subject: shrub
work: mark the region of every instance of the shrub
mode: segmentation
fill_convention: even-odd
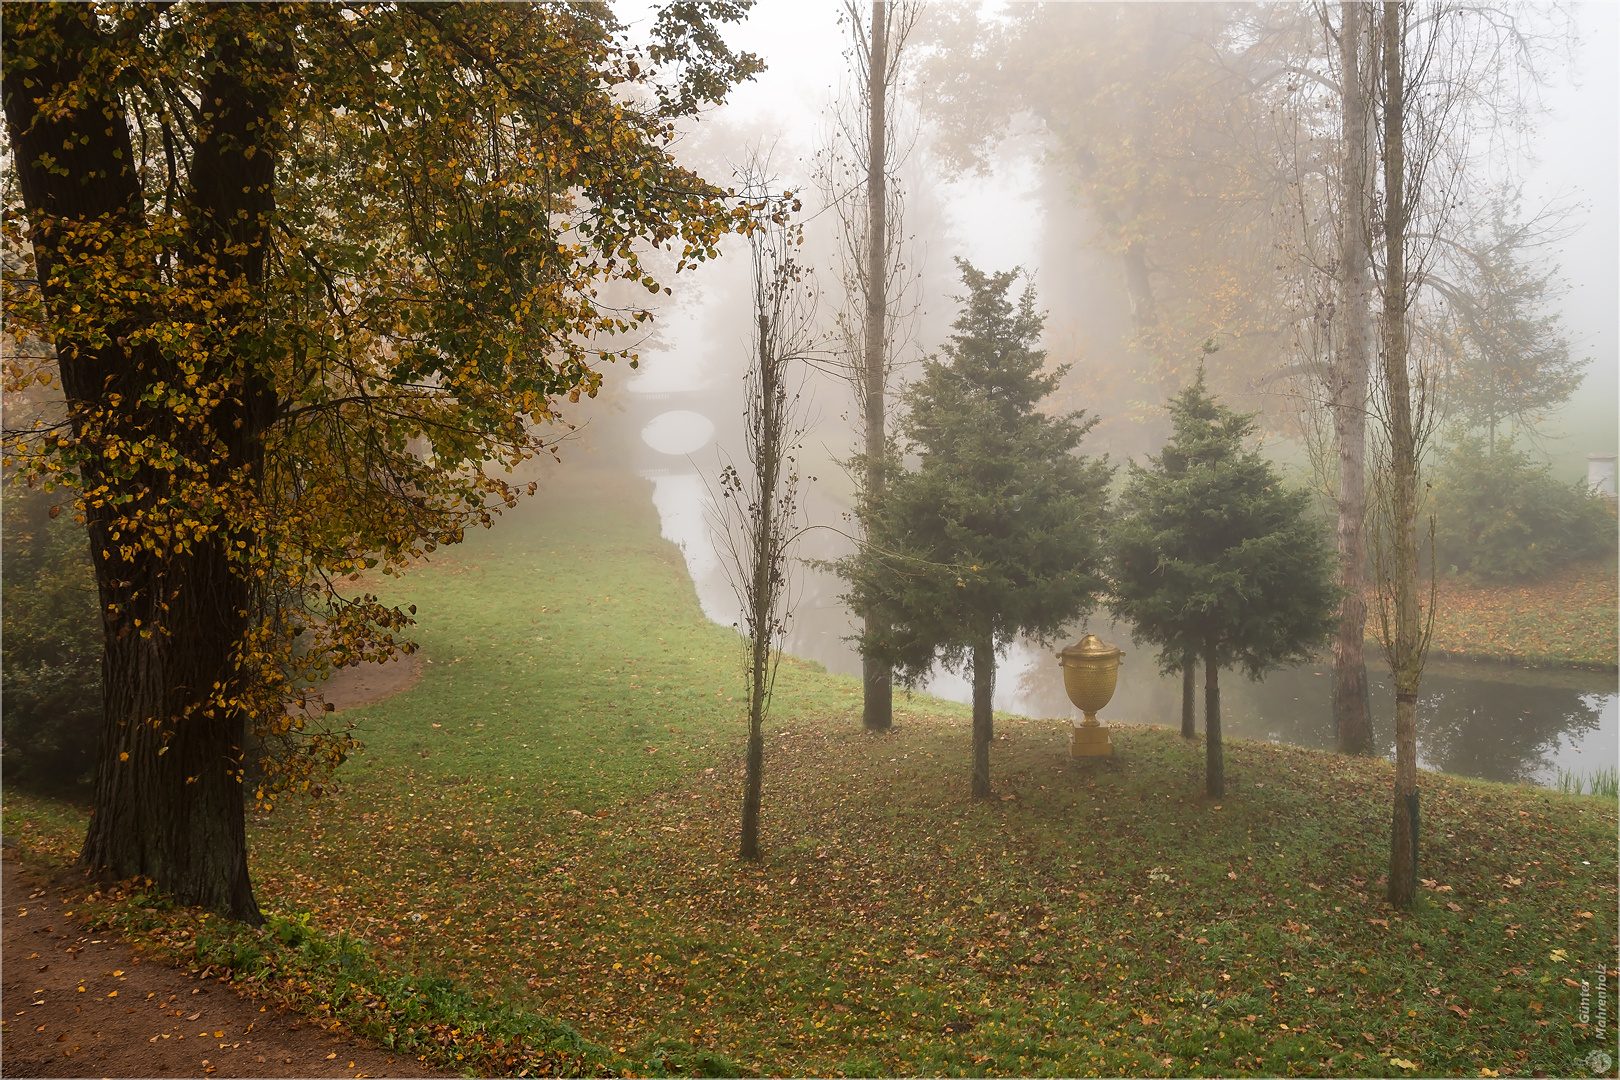
[[[1604,497],[1587,492],[1582,484],[1564,485],[1552,478],[1550,465],[1537,465],[1508,439],[1498,440],[1493,452],[1480,437],[1461,438],[1443,454],[1435,473],[1432,495],[1436,523],[1435,552],[1437,566],[1477,584],[1493,584],[1537,578],[1570,563],[1613,550],[1616,540],[1615,510]]]
[[[3,501],[4,556],[0,563],[0,607],[5,631],[0,647],[0,752],[7,782],[58,793],[84,792],[93,782],[101,712],[101,636],[96,589],[84,529],[67,510],[67,491],[45,492],[7,481]]]

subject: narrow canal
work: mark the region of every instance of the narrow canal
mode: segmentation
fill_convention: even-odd
[[[1420,764],[1425,768],[1499,781],[1554,784],[1562,770],[1584,778],[1620,760],[1620,696],[1614,674],[1564,669],[1530,669],[1501,664],[1431,660],[1425,671],[1418,710]],[[1334,746],[1331,667],[1319,663],[1275,671],[1254,683],[1235,670],[1222,672],[1223,727],[1228,736],[1323,748]],[[735,624],[739,607],[710,536],[711,501],[701,476],[685,470],[649,470],[664,535],[681,547],[705,612],[722,625]],[[859,660],[847,640],[855,628],[839,599],[839,580],[801,567],[794,573],[797,596],[787,650],[843,674],[859,674]],[[1115,697],[1099,718],[1111,723],[1148,723],[1179,726],[1181,681],[1159,673],[1153,654],[1130,639],[1129,631],[1098,615],[1088,629],[1127,650]],[[1078,715],[1064,693],[1055,651],[1021,641],[1012,643],[999,670],[994,700],[996,709],[1066,723]],[[802,558],[830,558],[849,550],[841,513],[832,505],[818,505],[814,490],[806,494],[812,521],[835,523],[808,533],[800,553]],[[1393,692],[1379,650],[1369,641],[1368,657],[1375,735],[1385,756],[1393,756]],[[958,673],[936,670],[921,690],[956,702],[969,700],[970,682]]]

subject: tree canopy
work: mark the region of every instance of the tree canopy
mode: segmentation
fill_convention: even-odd
[[[603,361],[635,357],[617,336],[650,318],[633,293],[666,291],[650,250],[671,249],[674,272],[715,255],[718,237],[746,220],[746,209],[672,159],[675,124],[760,67],[756,58],[726,50],[713,24],[741,16],[747,3],[684,0],[660,11],[649,56],[634,52],[603,5],[5,5],[4,101],[12,170],[6,192],[8,245],[6,387],[61,382],[61,413],[33,430],[6,432],[6,462],[37,483],[76,488],[98,576],[107,653],[106,717],[94,815],[82,862],[121,877],[145,873],[190,901],[257,918],[239,848],[247,730],[303,746],[257,794],[310,783],[310,767],[336,764],[353,744],[340,732],[314,737],[284,705],[306,675],[389,652],[410,614],[337,591],[340,577],[380,565],[386,570],[451,541],[521,493],[505,475],[546,449],[561,399],[596,394]]]
[[[1092,607],[1100,585],[1100,533],[1111,466],[1074,453],[1091,424],[1080,412],[1048,417],[1037,407],[1057,386],[1065,369],[1045,370],[1045,353],[1035,347],[1043,324],[1030,286],[1014,305],[1007,294],[1018,272],[987,274],[958,259],[967,294],[942,359],[932,357],[904,398],[903,450],[919,456],[916,469],[892,468],[883,505],[869,508],[867,547],[844,568],[856,609],[881,613],[882,638],[862,645],[894,663],[903,680],[915,684],[939,658],[957,668],[971,661],[974,676],[975,794],[988,795],[988,742],[995,653],[1021,634],[1045,641]]]
[[[1224,347],[1209,372],[1216,384],[1246,391],[1279,360],[1278,336],[1289,282],[1277,274],[1278,202],[1286,184],[1277,169],[1279,141],[1289,135],[1277,125],[1279,54],[1297,33],[1298,13],[1225,4],[1017,4],[1002,17],[963,8],[942,15],[926,110],[939,129],[938,147],[947,164],[980,169],[1007,150],[1007,137],[1035,124],[1047,152],[1046,160],[1065,180],[1046,189],[1071,195],[1084,207],[1083,232],[1070,240],[1116,259],[1114,287],[1129,306],[1129,329],[1117,348],[1100,339],[1098,326],[1086,326],[1085,383],[1063,389],[1096,409],[1100,398],[1108,403],[1102,431],[1111,446],[1138,446],[1160,418],[1152,404],[1185,382],[1197,344],[1215,337]]]

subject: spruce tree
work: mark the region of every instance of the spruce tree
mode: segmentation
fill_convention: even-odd
[[[1111,469],[1105,460],[1090,460],[1074,453],[1092,422],[1079,412],[1048,417],[1037,404],[1056,388],[1066,368],[1045,372],[1045,352],[1035,347],[1043,327],[1032,287],[1026,287],[1015,305],[1007,296],[1018,271],[988,275],[958,259],[968,296],[941,358],[927,360],[922,377],[905,393],[900,449],[918,458],[916,469],[894,468],[882,507],[872,507],[866,549],[843,566],[854,610],[882,613],[867,624],[884,627],[881,637],[863,641],[863,653],[889,659],[903,683],[914,685],[939,660],[956,670],[970,669],[973,686],[973,795],[990,796],[989,751],[996,656],[1019,634],[1049,643],[1061,628],[1092,609],[1101,587],[1101,527]]]
[[[1336,624],[1338,593],[1333,581],[1334,557],[1310,511],[1308,492],[1287,489],[1272,464],[1244,442],[1255,428],[1252,416],[1237,413],[1208,394],[1201,369],[1197,380],[1169,404],[1174,436],[1147,468],[1132,464],[1111,537],[1112,612],[1136,626],[1136,636],[1158,646],[1165,671],[1180,669],[1189,654],[1203,657],[1206,671],[1206,791],[1213,798],[1224,794],[1218,674],[1221,667],[1240,666],[1255,680],[1271,667],[1306,659],[1329,640]]]

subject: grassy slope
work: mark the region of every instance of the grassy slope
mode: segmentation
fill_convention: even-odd
[[[1616,666],[1620,626],[1615,617],[1620,594],[1615,558],[1606,557],[1564,568],[1541,582],[1489,588],[1471,588],[1455,580],[1445,580],[1439,585],[1433,651],[1434,655],[1499,660],[1536,665],[1569,665],[1613,671]]]
[[[1596,1036],[1578,1025],[1578,981],[1616,957],[1616,803],[1425,774],[1425,888],[1415,911],[1397,916],[1378,901],[1388,825],[1389,766],[1259,743],[1229,745],[1230,798],[1215,806],[1200,799],[1201,748],[1164,729],[1123,729],[1115,761],[1070,761],[1060,723],[1000,717],[993,761],[998,797],[982,804],[968,799],[968,720],[964,708],[921,698],[900,703],[896,733],[876,738],[859,732],[857,682],[784,662],[767,753],[764,863],[745,867],[734,859],[742,741],[737,638],[703,620],[677,551],[662,540],[638,482],[594,477],[387,588],[392,599],[418,604],[428,675],[411,691],[358,713],[367,745],[338,797],[273,815],[252,828],[254,872],[265,908],[363,938],[397,979],[372,991],[390,1006],[426,971],[569,1023],[607,1048],[584,1068],[723,1068],[717,1050],[761,1073],[1124,1074],[1302,1073],[1383,1074],[1579,1073]],[[71,808],[10,798],[5,830],[37,849],[67,851],[82,823]],[[448,1061],[465,1035],[434,1028]],[[372,1000],[372,1022],[399,1029]],[[316,985],[365,998],[334,978]]]

